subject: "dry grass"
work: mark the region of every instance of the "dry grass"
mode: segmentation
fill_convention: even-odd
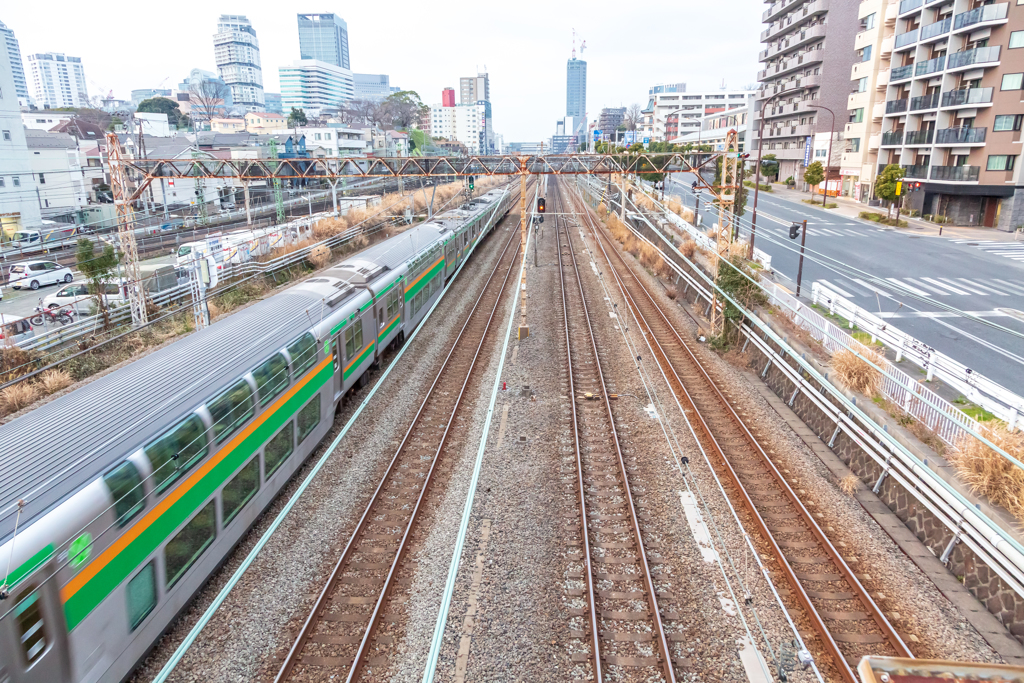
[[[867,362],[864,358],[868,359],[876,365],[882,364],[882,357],[863,346],[859,351],[863,358],[848,350],[842,350],[832,356],[831,363],[833,369],[841,381],[852,390],[871,396],[877,393],[880,387],[881,377],[880,373]]]
[[[51,369],[41,374],[38,383],[40,388],[44,394],[49,395],[60,391],[72,385],[73,379],[69,373],[62,369]]]
[[[838,485],[841,491],[850,496],[854,495],[860,482],[859,478],[852,473],[847,475],[840,480]]]
[[[986,438],[1018,461],[1016,465],[1010,462],[974,437],[966,434],[945,456],[956,468],[961,478],[975,493],[987,497],[992,503],[1002,506],[1019,520],[1024,521],[1024,471],[1019,466],[1024,454],[1024,432],[1010,433],[1003,424],[981,426],[980,431]]]
[[[641,264],[651,272],[657,276],[665,278],[669,278],[674,274],[673,270],[658,251],[658,250],[646,243],[638,240],[639,244],[639,260]]]
[[[32,366],[28,365],[33,359],[33,355],[29,352],[15,346],[2,346],[0,349],[0,381],[6,382],[17,378],[34,369]]]
[[[331,249],[325,245],[318,245],[311,250],[309,257],[310,262],[318,269],[324,268],[326,266],[331,262]]]
[[[666,287],[665,292],[669,299],[674,300],[678,297],[678,289],[674,286],[671,285]]]
[[[14,413],[34,403],[39,398],[39,390],[35,384],[27,382],[20,382],[4,389],[0,394],[0,406],[6,414]]]
[[[600,218],[604,219],[608,214],[608,210],[604,203],[600,203],[597,208],[597,212]]]
[[[682,243],[679,248],[679,251],[687,258],[692,260],[692,259],[697,248],[697,244],[694,240],[687,238]]]

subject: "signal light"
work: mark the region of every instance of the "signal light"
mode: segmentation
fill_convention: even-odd
[[[473,176],[469,176],[468,181],[468,186],[471,191],[474,190],[475,186],[475,177]]]
[[[793,222],[789,229],[789,239],[796,239],[799,235],[801,227],[801,223]]]
[[[542,214],[546,211],[545,203],[545,198],[542,197],[537,199],[537,211]]]

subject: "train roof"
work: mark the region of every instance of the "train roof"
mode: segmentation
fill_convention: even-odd
[[[17,501],[23,497],[27,503],[20,522],[22,526],[64,500],[143,444],[165,430],[189,411],[319,321],[322,294],[301,284],[214,323],[210,327],[175,342],[36,409],[0,427],[0,543],[12,534]]]

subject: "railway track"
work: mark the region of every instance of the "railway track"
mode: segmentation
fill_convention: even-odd
[[[396,639],[394,635],[409,618],[404,610],[415,564],[414,557],[430,527],[432,491],[444,491],[454,457],[472,423],[462,415],[463,397],[473,392],[481,374],[474,371],[521,249],[519,230],[514,229],[397,450],[284,661],[275,681],[356,681],[365,673],[376,679],[387,678]]]
[[[806,506],[779,471],[691,349],[690,342],[679,335],[651,293],[599,227],[587,204],[575,195],[574,204],[583,215],[630,310],[654,352],[654,356],[707,453],[716,457],[773,553],[797,603],[802,607],[817,637],[817,646],[829,657],[838,677],[851,683],[858,680],[853,670],[860,658],[866,654],[914,657],[835,546],[831,543]]]
[[[662,680],[674,683],[676,665],[686,666],[689,662],[672,659],[669,640],[682,641],[682,633],[666,632],[655,583],[657,558],[648,554],[644,541],[616,426],[580,276],[565,217],[555,216],[571,413],[572,442],[575,456],[579,519],[579,553],[569,557],[578,559],[579,572],[570,572],[569,578],[581,580],[583,588],[569,590],[570,596],[583,599],[586,607],[569,611],[575,627],[570,635],[589,644],[589,653],[574,653],[573,662],[588,663],[593,680]],[[561,214],[559,192],[556,184],[555,211]]]

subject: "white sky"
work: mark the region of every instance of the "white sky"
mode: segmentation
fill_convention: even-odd
[[[29,53],[55,51],[82,58],[91,97],[112,89],[117,97],[128,98],[132,89],[176,86],[193,67],[215,71],[212,42],[217,17],[223,13],[244,13],[253,24],[260,43],[265,89],[279,93],[277,68],[298,58],[296,12],[337,12],[348,22],[352,71],[390,74],[391,84],[417,91],[427,105],[440,102],[442,87],[454,86],[458,98],[459,77],[489,71],[495,129],[507,142],[540,140],[553,134],[555,121],[565,115],[566,60],[571,56],[573,28],[588,46],[582,56],[588,63],[587,114],[594,120],[603,106],[645,105],[649,85],[685,81],[689,91],[718,89],[724,79],[729,88],[741,88],[756,81],[762,0],[655,0],[651,2],[605,1],[571,3],[531,0],[510,3],[456,0],[433,2],[394,0],[384,3],[275,2],[141,3],[83,11],[80,1],[58,0],[46,4],[45,16],[30,2],[3,2],[0,17],[17,35],[27,71]]]

